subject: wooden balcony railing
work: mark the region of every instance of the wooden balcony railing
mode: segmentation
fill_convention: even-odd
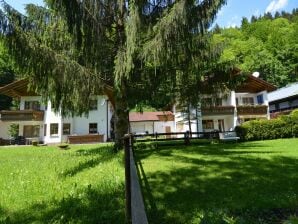
[[[235,107],[233,106],[214,106],[212,107],[202,107],[201,112],[202,110],[202,115],[227,115],[234,114]]]
[[[0,111],[0,120],[3,121],[43,121],[44,117],[44,111],[30,110],[24,110],[12,111],[2,110],[4,111]]]
[[[263,115],[267,114],[268,105],[241,105],[241,106],[237,106],[237,114],[240,115]]]

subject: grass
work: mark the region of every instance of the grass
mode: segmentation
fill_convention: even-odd
[[[190,146],[159,146],[140,144],[136,150],[136,155],[147,212],[150,223],[205,223],[209,224],[216,223],[281,223],[287,220],[294,220],[286,223],[297,223],[298,207],[298,139],[284,139],[276,140],[240,143],[215,144]]]
[[[0,224],[53,223],[124,223],[124,178],[123,153],[116,154],[112,152],[111,146],[107,145],[75,145],[71,145],[68,150],[62,150],[57,147],[0,147]]]

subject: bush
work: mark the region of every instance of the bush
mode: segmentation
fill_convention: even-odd
[[[8,133],[12,138],[17,138],[19,134],[19,125],[14,123],[13,123],[9,126]]]
[[[241,126],[237,126],[235,130],[238,136],[243,140],[248,141],[257,140],[274,139],[283,138],[298,137],[298,110],[294,110],[290,115],[281,116],[276,119],[270,120],[256,120],[245,122]]]

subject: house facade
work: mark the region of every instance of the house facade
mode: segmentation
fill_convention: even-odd
[[[0,88],[0,93],[14,98],[18,98],[20,102],[19,110],[14,110],[0,111],[0,138],[5,139],[10,139],[8,131],[11,124],[18,124],[19,128],[19,136],[25,137],[29,142],[34,140],[48,144],[66,142],[75,143],[98,142],[106,141],[112,137],[112,131],[111,122],[113,114],[113,99],[111,90],[106,90],[103,94],[95,96],[91,102],[88,115],[84,116],[63,117],[60,113],[53,110],[50,102],[43,104],[41,101],[41,96],[27,90],[28,81],[24,80],[20,80]],[[223,132],[233,130],[237,125],[241,125],[244,122],[253,119],[270,119],[268,93],[276,89],[274,86],[251,74],[242,85],[229,92],[215,96],[203,95],[200,108],[192,109],[189,116],[182,112],[182,110],[174,106],[173,111],[157,112],[129,113],[130,133],[158,133],[183,132],[187,131],[198,132],[203,132],[218,131]],[[297,99],[291,98],[292,106],[298,105]]]
[[[142,134],[149,133],[147,134],[158,133],[166,133],[175,132],[175,118],[174,114],[170,111],[161,111],[159,112],[130,112],[129,114],[130,128],[130,132],[136,134]]]
[[[293,83],[286,86],[270,93],[268,95],[270,114],[271,118],[275,118],[280,115],[287,114],[288,114],[293,110],[298,108],[298,81],[297,83]]]
[[[178,132],[190,130],[190,125],[193,132],[203,132],[218,131],[222,132],[234,130],[237,125],[241,125],[243,122],[254,119],[270,119],[268,93],[276,89],[274,86],[255,76],[250,75],[242,85],[227,93],[214,96],[204,95],[202,98],[200,107],[191,111],[190,119],[187,119],[180,110],[175,108],[176,131]]]
[[[75,143],[96,142],[103,142],[110,138],[111,127],[110,123],[113,111],[113,106],[107,95],[101,95],[95,96],[91,101],[88,116],[83,116],[63,117],[59,112],[55,112],[51,106],[51,102],[44,104],[41,101],[41,96],[39,96],[34,93],[27,91],[28,82],[25,80],[20,80],[0,88],[0,94],[6,95],[19,98],[20,105],[17,110],[0,111],[0,138],[6,139],[10,138],[8,131],[11,124],[17,124],[19,127],[19,136],[25,137],[28,141],[33,140],[49,144],[71,141]]]

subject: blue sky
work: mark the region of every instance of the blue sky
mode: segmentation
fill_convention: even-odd
[[[250,19],[253,14],[257,16],[269,11],[273,13],[273,15],[276,11],[280,11],[284,10],[290,12],[294,8],[298,8],[298,0],[227,0],[228,3],[219,11],[217,18],[215,22],[217,23],[222,27],[240,26],[241,21],[242,17],[246,17]],[[7,4],[8,3],[21,12],[24,13],[24,4],[33,3],[39,5],[43,5],[43,0],[6,0]]]

